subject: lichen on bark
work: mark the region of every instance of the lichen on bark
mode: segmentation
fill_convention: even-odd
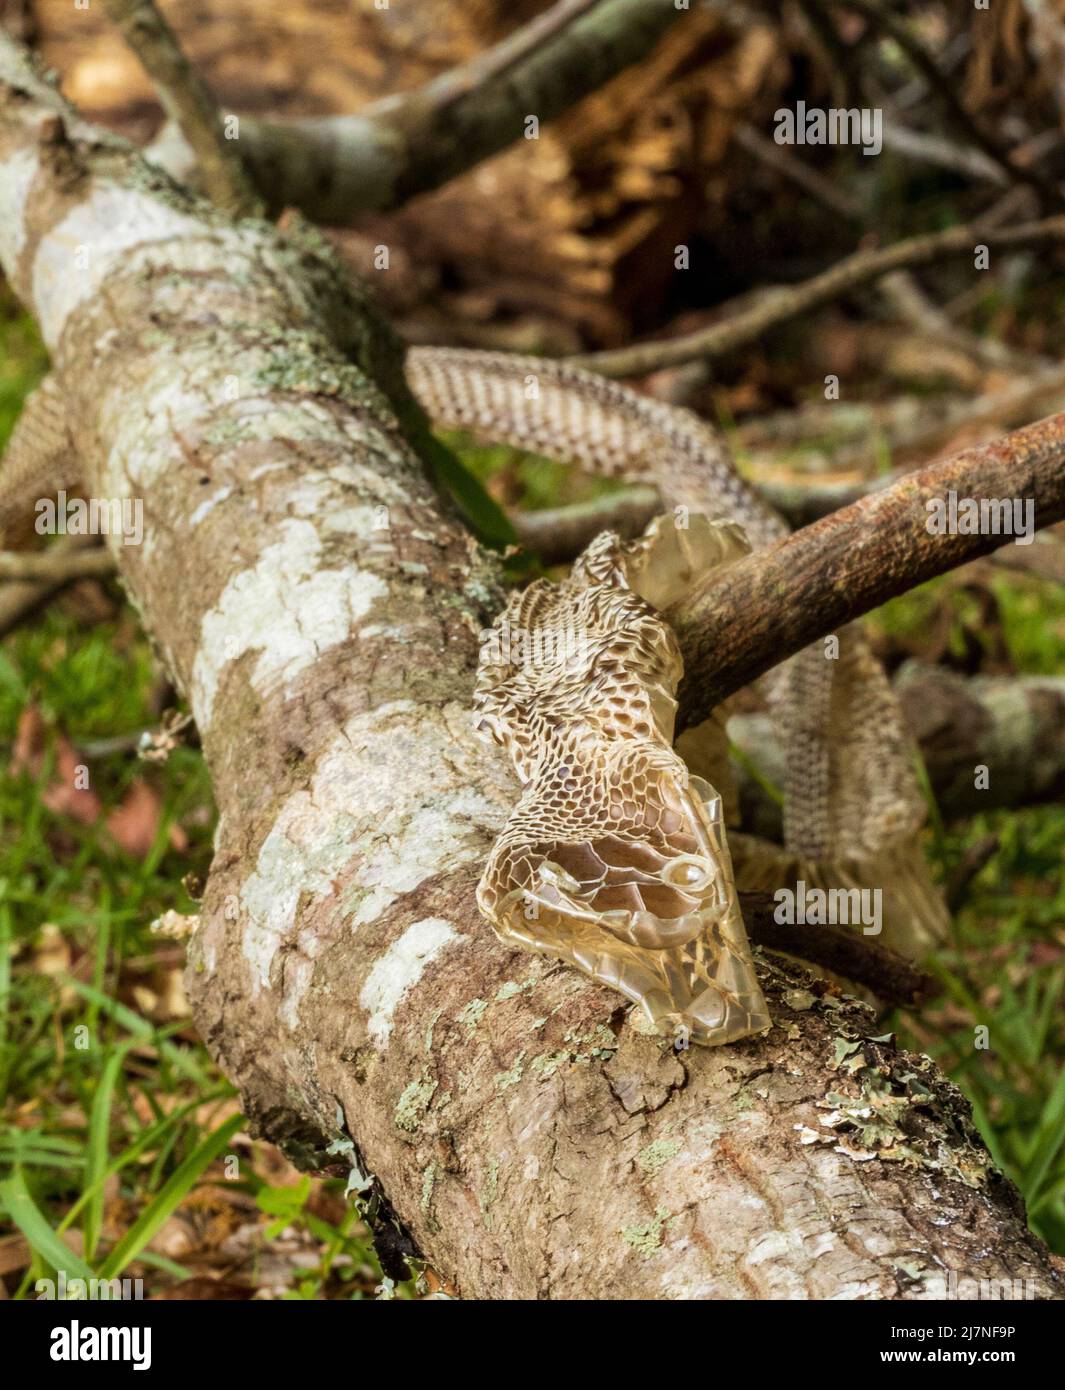
[[[1015,1191],[983,1163],[962,1099],[923,1062],[876,1040],[869,1011],[768,956],[759,965],[775,1023],[762,1038],[678,1056],[640,1027],[616,996],[553,962],[504,948],[478,916],[473,895],[480,868],[517,792],[504,760],[473,737],[467,715],[479,635],[500,599],[497,571],[437,497],[414,450],[391,347],[380,348],[362,298],[329,281],[319,252],[260,223],[228,224],[78,122],[0,45],[0,201],[10,214],[0,251],[6,275],[46,330],[91,492],[144,496],[146,545],[116,551],[122,579],[180,687],[194,697],[219,809],[215,857],[189,957],[188,988],[204,1040],[240,1089],[249,1122],[308,1165],[351,1163],[373,1175],[422,1253],[467,1297],[920,1297],[922,1272],[1032,1279],[1046,1297],[1064,1287],[1045,1248],[1026,1231]],[[122,254],[115,254],[115,210],[121,210]],[[76,263],[71,228],[89,254]]]

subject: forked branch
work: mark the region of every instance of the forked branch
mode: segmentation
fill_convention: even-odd
[[[152,0],[104,0],[108,14],[120,30],[153,81],[166,114],[177,122],[194,152],[206,194],[220,207],[236,215],[254,215],[261,210],[260,201],[247,175],[235,144],[226,141],[216,103],[201,75],[187,59],[173,31]]]

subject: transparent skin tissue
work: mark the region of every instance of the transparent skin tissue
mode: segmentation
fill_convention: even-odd
[[[681,658],[673,633],[656,612],[684,592],[694,575],[747,553],[742,531],[732,524],[693,516],[683,530],[661,517],[641,540],[625,547],[610,533],[596,539],[560,585],[538,580],[512,599],[483,644],[475,700],[477,728],[506,748],[524,788],[494,848],[479,883],[478,903],[503,940],[561,958],[639,1005],[658,1031],[679,1041],[721,1045],[762,1030],[770,1021],[753,965],[736,893],[720,798],[708,782],[691,774],[672,746]]]

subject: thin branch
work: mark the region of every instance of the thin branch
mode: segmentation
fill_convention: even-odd
[[[104,0],[107,12],[139,59],[154,84],[166,113],[179,125],[195,155],[205,191],[216,205],[236,216],[255,216],[263,209],[233,142],[225,140],[220,112],[206,83],[184,54],[173,31],[152,0]]]
[[[992,183],[1000,187],[1009,186],[1010,180],[997,162],[978,150],[967,146],[959,146],[934,133],[912,129],[892,119],[885,113],[883,124],[883,140],[885,148],[912,159],[935,165],[967,178]]]
[[[1014,152],[991,131],[982,120],[967,109],[957,93],[956,86],[904,19],[876,0],[840,0],[844,7],[860,14],[870,23],[890,36],[943,102],[959,129],[991,159],[998,165],[1012,182],[1026,184],[1035,189],[1048,206],[1061,206],[1065,201],[1063,193],[1036,170],[1019,162]]]
[[[954,324],[937,303],[928,297],[912,273],[899,270],[884,278],[879,291],[896,313],[920,332],[975,358],[986,365],[1025,374],[1048,363],[1017,351],[997,339],[977,334]]]
[[[754,480],[753,484],[761,495],[796,528],[809,525],[865,497],[889,487],[912,470],[900,468],[876,478],[856,481],[821,481],[815,477],[810,482],[782,483],[772,479]],[[1033,545],[1007,546],[986,558],[994,564],[1056,583],[1065,585],[1065,544],[1051,533],[1036,536]]]
[[[1010,542],[1012,536],[984,528],[975,534],[932,533],[929,505],[942,505],[951,493],[964,500],[1031,499],[1033,526],[1042,527],[1065,518],[1065,414],[1058,414],[995,441],[907,475],[894,484],[728,567],[726,582],[707,581],[693,596],[666,612],[684,652],[685,676],[679,693],[683,726],[699,722],[727,697],[801,649],[897,595],[955,567]]]
[[[301,119],[275,123],[240,117],[240,148],[253,182],[272,207],[296,206],[314,220],[337,226],[349,224],[364,212],[389,210],[445,183],[525,136],[527,118],[534,115],[541,125],[552,120],[627,67],[645,57],[669,25],[683,17],[674,0],[603,0],[592,6],[561,0],[552,10],[493,49],[444,74],[418,90],[378,101],[352,116]],[[189,150],[180,138],[167,131],[147,154],[179,179],[188,174]]]
[[[910,962],[872,941],[856,935],[853,928],[819,924],[814,930],[805,925],[780,923],[775,920],[773,895],[768,893],[740,893],[740,904],[746,926],[751,939],[769,949],[786,953],[821,966],[871,989],[886,1003],[894,1005],[911,1005],[938,992],[937,982]]]
[[[69,579],[62,577],[45,580],[14,580],[0,585],[0,636],[5,635],[67,583]],[[56,556],[75,553],[89,543],[89,538],[81,536],[64,536],[56,540],[49,553]]]
[[[824,175],[780,145],[769,139],[749,123],[741,123],[736,127],[734,138],[740,147],[796,185],[835,214],[851,221],[864,222],[866,213],[862,201],[842,188],[838,182]]]
[[[776,287],[755,302],[728,314],[711,326],[673,339],[639,344],[627,348],[573,357],[573,363],[612,377],[634,376],[697,359],[715,360],[751,343],[783,323],[828,304],[851,291],[896,270],[926,265],[955,256],[971,254],[979,243],[999,249],[1051,244],[1065,240],[1065,214],[1039,221],[1001,228],[989,226],[983,221],[902,240],[882,249],[856,252],[825,271],[797,285]]]
[[[116,567],[113,555],[103,547],[95,546],[88,549],[65,549],[53,548],[38,552],[0,551],[0,580],[50,584],[64,584],[84,577],[101,577],[113,573]]]
[[[535,552],[544,564],[551,565],[572,561],[602,531],[616,531],[626,539],[639,535],[650,520],[661,508],[661,500],[655,488],[639,486],[574,505],[542,510],[508,513],[522,546]]]
[[[529,59],[582,16],[599,4],[601,0],[559,0],[551,9],[540,15],[484,53],[444,74],[434,85],[438,113],[459,98],[470,94],[488,82],[498,80]]]
[[[23,620],[49,598],[60,585],[37,582],[16,582],[0,586],[0,638],[15,629]]]

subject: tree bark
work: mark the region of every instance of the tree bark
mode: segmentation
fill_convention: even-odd
[[[144,498],[144,545],[116,547],[121,576],[168,668],[194,709],[219,806],[216,852],[187,973],[196,1019],[209,1048],[238,1086],[251,1124],[309,1165],[368,1168],[419,1248],[463,1297],[547,1298],[930,1297],[949,1274],[1030,1280],[1040,1296],[1062,1296],[1065,1284],[1044,1246],[1026,1230],[1017,1192],[993,1170],[961,1096],[930,1063],[878,1040],[871,1011],[766,958],[760,967],[775,1023],[766,1035],[732,1047],[676,1055],[640,1028],[618,997],[560,966],[500,946],[473,902],[479,868],[517,793],[502,756],[472,738],[468,708],[479,634],[499,600],[494,566],[440,506],[408,441],[417,431],[388,340],[313,235],[221,219],[59,109],[56,98],[4,43],[0,59],[0,258],[16,291],[37,315],[68,399],[92,494]]]
[[[527,45],[522,29],[489,51],[418,90],[378,101],[355,115],[273,122],[241,116],[239,148],[255,186],[273,208],[298,207],[315,220],[337,226],[346,225],[363,213],[398,208],[417,195],[436,188],[523,137],[527,119],[548,122],[648,53],[670,24],[685,16],[674,0],[605,0],[535,45]],[[192,153],[179,131],[172,130],[153,148],[153,157],[173,174],[186,177],[192,167]],[[527,28],[533,31],[549,17],[542,16]]]
[[[798,651],[916,585],[1012,542],[1014,511],[1004,526],[997,503],[1020,503],[1022,523],[1032,531],[1065,518],[1065,414],[1058,414],[946,460],[903,475],[896,482],[729,566],[724,583],[712,576],[668,612],[685,659],[685,674],[678,693],[682,728],[702,721],[722,701]],[[949,497],[955,502],[990,505],[989,522],[967,531],[947,515]]]

